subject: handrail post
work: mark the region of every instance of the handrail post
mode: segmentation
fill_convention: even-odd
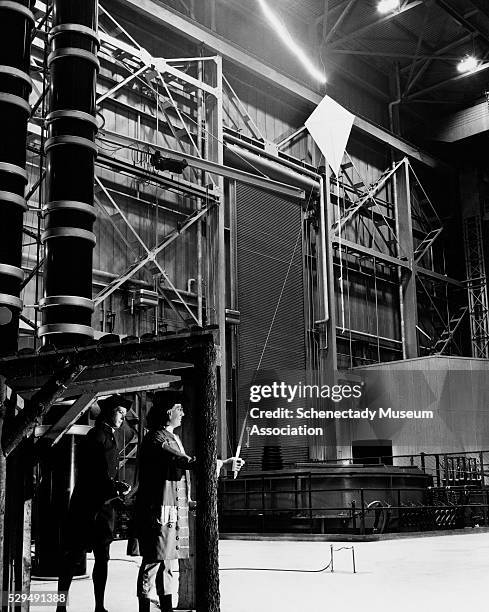
[[[400,532],[401,530],[401,491],[399,488],[397,491],[397,496],[398,516],[398,526]]]
[[[364,535],[365,533],[365,509],[364,490],[360,488],[361,509],[361,534]]]
[[[310,528],[311,534],[313,531],[313,523],[312,502],[312,489],[311,491],[312,485],[311,474],[309,471],[308,478],[308,500],[309,510],[310,524]]]
[[[481,488],[485,489],[486,487],[485,483],[484,468],[484,454],[482,450],[479,454],[480,467],[481,481]]]

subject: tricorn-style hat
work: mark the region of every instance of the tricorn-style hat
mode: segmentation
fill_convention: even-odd
[[[114,409],[118,407],[122,407],[128,409],[132,406],[132,401],[125,398],[122,395],[116,394],[106,398],[98,400],[98,404],[102,412],[109,412]]]

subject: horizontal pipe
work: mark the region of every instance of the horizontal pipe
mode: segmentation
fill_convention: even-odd
[[[309,176],[304,175],[282,164],[282,160],[273,160],[237,145],[230,143],[226,145],[224,152],[225,161],[249,172],[254,170],[265,174],[270,178],[319,194],[320,190],[320,185],[319,180],[315,180]]]
[[[295,161],[282,156],[271,153],[231,133],[229,129],[226,129],[224,136],[225,144],[235,144],[258,154],[259,155],[272,160],[279,160],[281,164],[301,174],[303,174],[315,180],[319,180],[317,172],[299,163],[299,160]]]

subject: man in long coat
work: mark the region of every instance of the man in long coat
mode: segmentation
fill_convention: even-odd
[[[62,537],[63,553],[60,565],[58,592],[68,592],[77,566],[83,561],[86,552],[93,550],[95,561],[92,575],[95,599],[95,612],[105,612],[104,599],[108,570],[109,548],[114,536],[115,512],[112,501],[128,492],[130,487],[124,483],[116,480],[119,466],[119,450],[114,433],[122,424],[131,402],[118,394],[98,401],[101,412],[94,426],[87,434],[82,442],[75,486],[71,499],[67,523]],[[65,612],[65,606],[58,605],[58,612]]]
[[[188,516],[190,489],[189,471],[194,467],[195,458],[187,455],[178,436],[174,433],[174,429],[180,426],[184,413],[181,403],[180,395],[175,391],[166,391],[155,394],[153,406],[148,416],[149,433],[144,437],[139,454],[139,481],[136,501],[135,530],[139,545],[139,551],[143,558],[138,576],[137,591],[140,612],[150,612],[150,592],[155,582],[162,612],[172,612],[172,594],[178,593],[178,559],[189,558],[189,535]],[[232,464],[238,471],[245,462],[234,457],[218,462],[217,469],[226,464]]]

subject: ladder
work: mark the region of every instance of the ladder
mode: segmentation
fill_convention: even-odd
[[[465,315],[468,311],[468,307],[466,306],[460,308],[450,319],[446,327],[441,334],[436,342],[432,347],[430,351],[430,355],[442,355],[453,340],[455,333],[459,327]]]
[[[441,233],[443,228],[440,227],[432,230],[426,235],[416,248],[414,252],[414,260],[417,265],[424,256],[428,250]]]

